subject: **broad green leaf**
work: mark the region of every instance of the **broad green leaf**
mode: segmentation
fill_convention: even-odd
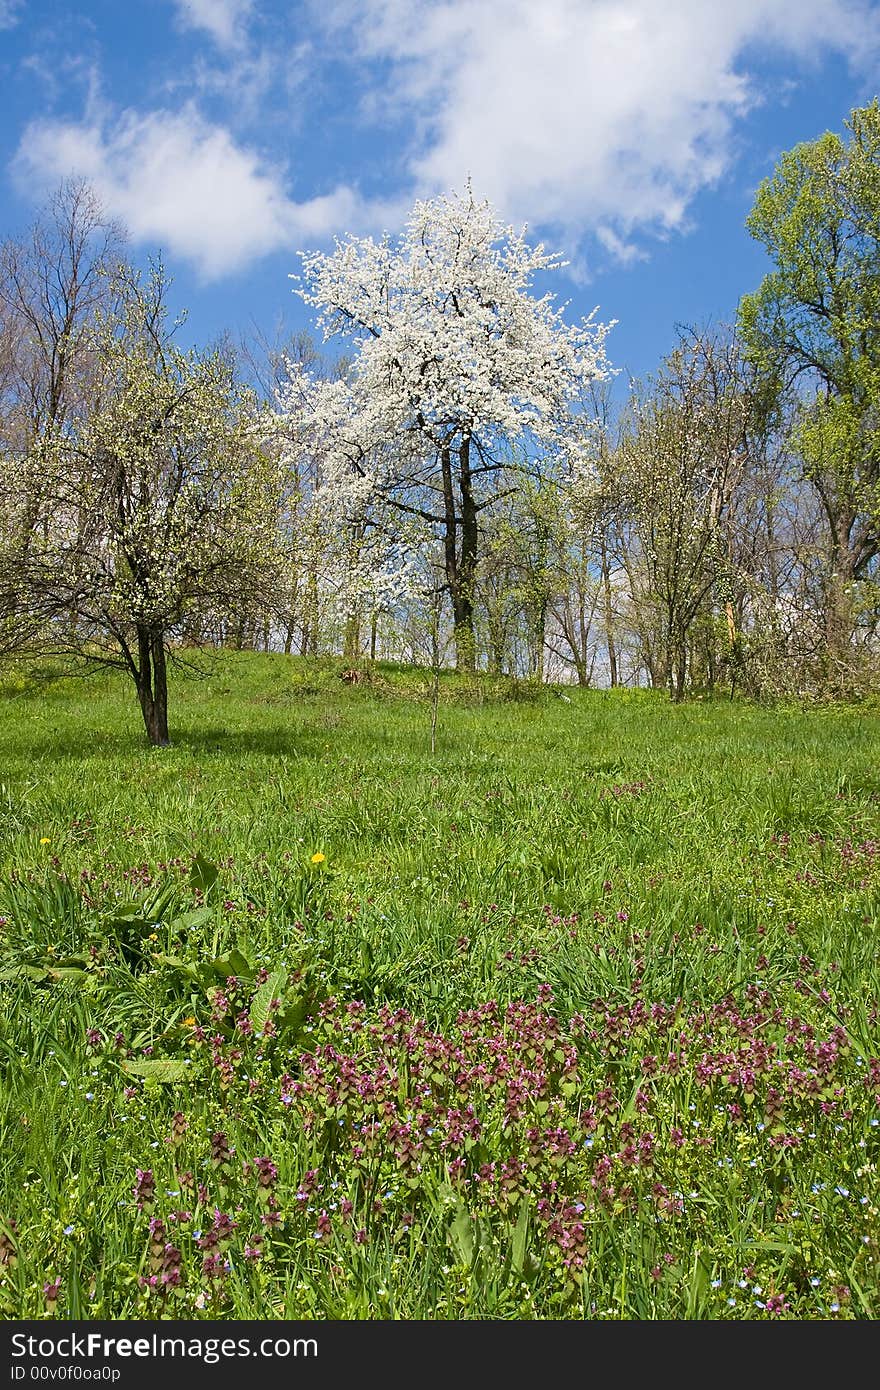
[[[115,928],[117,932],[123,930],[130,934],[138,931],[147,932],[153,930],[156,924],[153,919],[140,913],[127,913],[121,914],[117,913],[109,920],[108,927],[111,932]]]
[[[252,978],[255,973],[255,967],[243,954],[239,949],[233,948],[227,954],[217,958],[208,964],[206,968],[224,979],[233,976],[247,979]]]
[[[143,916],[143,905],[142,901],[133,901],[128,903],[118,904],[113,907],[112,922],[130,921],[131,919],[140,918],[144,921],[149,920]]]
[[[273,999],[283,999],[284,992],[287,984],[288,974],[287,969],[280,968],[268,976],[265,982],[261,985],[254,996],[250,1010],[251,1022],[256,1032],[262,1033],[270,1013],[270,1006]]]
[[[10,980],[24,976],[39,982],[46,981],[49,973],[47,969],[32,965],[19,965],[7,969],[0,973],[0,980]]]
[[[190,873],[189,880],[191,888],[206,896],[216,883],[219,871],[216,866],[203,858],[200,853],[196,853]]]
[[[519,1214],[512,1238],[512,1266],[516,1273],[521,1276],[523,1272],[528,1245],[528,1239],[530,1223],[530,1209],[528,1199],[524,1196],[520,1204]]]
[[[302,996],[287,999],[283,1008],[279,1011],[278,1020],[279,1031],[297,1034],[309,1013],[309,1002],[307,998]]]
[[[153,958],[155,964],[179,971],[195,983],[201,979],[199,967],[174,955],[156,954]]]
[[[450,1240],[457,1255],[463,1265],[468,1266],[472,1264],[475,1249],[474,1230],[474,1224],[464,1205],[460,1205],[456,1216],[452,1223],[450,1230]]]
[[[701,1252],[697,1251],[695,1255],[692,1269],[688,1294],[688,1314],[692,1317],[697,1315],[706,1295],[709,1285],[709,1270],[704,1262]]]
[[[184,1062],[171,1059],[126,1059],[121,1064],[122,1070],[128,1074],[148,1080],[163,1082],[174,1082],[182,1080],[188,1075],[188,1069]]]
[[[214,913],[212,907],[205,905],[171,919],[167,924],[171,930],[180,932],[189,930],[201,925],[210,919]]]

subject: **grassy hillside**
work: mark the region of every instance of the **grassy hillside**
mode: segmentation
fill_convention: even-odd
[[[130,689],[117,678],[54,679],[48,669],[5,678],[0,700],[0,1308],[7,1316],[438,1317],[860,1317],[880,1315],[878,1256],[880,775],[877,707],[759,708],[729,702],[673,706],[652,692],[521,692],[504,682],[443,680],[436,754],[430,754],[429,675],[379,667],[370,683],[347,688],[334,666],[232,654],[172,687],[172,748],[149,750]]]

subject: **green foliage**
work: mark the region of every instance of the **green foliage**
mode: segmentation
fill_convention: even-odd
[[[849,652],[855,614],[852,584],[867,577],[877,554],[880,519],[880,449],[876,425],[880,399],[880,104],[876,98],[870,105],[854,110],[847,123],[848,141],[831,131],[782,155],[774,175],[761,184],[747,227],[768,252],[774,266],[755,293],[744,297],[739,308],[740,327],[748,351],[777,397],[792,389],[797,400],[791,442],[801,458],[805,477],[813,484],[828,525],[826,632],[832,657],[839,662]]]
[[[878,251],[880,240],[880,106],[876,99],[870,106],[855,110],[847,124],[850,142],[831,132],[783,154],[773,176],[761,183],[747,226],[775,263],[757,292],[742,299],[740,314],[743,334],[753,353],[769,373],[781,379],[809,371],[837,394],[863,396],[877,392],[877,342],[880,302]]]

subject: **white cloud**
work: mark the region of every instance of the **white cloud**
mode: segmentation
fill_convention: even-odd
[[[111,113],[93,81],[82,120],[38,119],[25,128],[14,169],[27,192],[74,173],[88,177],[138,241],[156,244],[193,263],[205,279],[221,277],[276,249],[312,244],[332,234],[397,227],[413,197],[462,186],[467,177],[512,220],[551,229],[573,262],[570,275],[585,282],[595,245],[625,264],[645,256],[645,237],[686,230],[695,194],[721,179],[737,158],[742,117],[771,94],[763,90],[756,59],[777,55],[775,100],[798,67],[835,51],[871,75],[880,55],[880,6],[870,0],[515,0],[309,0],[276,21],[297,26],[293,42],[260,49],[247,37],[257,0],[173,0],[180,22],[209,33],[222,54],[202,49],[194,62],[152,98],[153,109]],[[385,122],[382,136],[406,186],[386,202],[366,201],[342,177],[332,190],[297,202],[286,168],[270,164],[240,136],[246,122],[264,144],[313,118],[307,101],[287,102],[278,93],[284,75],[293,87],[307,70],[315,82],[319,109],[350,120],[359,145],[370,122]],[[339,61],[352,62],[352,86],[340,96]],[[221,124],[205,119],[195,101],[222,112]],[[12,15],[19,0],[0,0],[0,21]],[[403,150],[391,146],[396,122],[405,132]],[[190,100],[177,110],[183,82]]]
[[[647,259],[646,251],[636,244],[621,237],[609,226],[600,224],[595,227],[595,234],[601,245],[621,264],[628,265]]]
[[[136,242],[157,245],[193,263],[204,280],[220,278],[277,249],[289,247],[292,252],[345,228],[370,223],[372,211],[351,188],[341,185],[329,193],[297,203],[286,193],[281,172],[263,164],[256,152],[237,144],[226,128],[206,122],[191,105],[176,113],[161,111],[144,114],[127,111],[111,125],[105,113],[93,115],[81,123],[44,120],[34,122],[26,129],[13,165],[16,180],[30,191],[35,184],[49,186],[70,175],[84,176],[94,185],[110,213],[124,221]]]
[[[424,192],[461,186],[467,176],[513,220],[560,227],[575,242],[587,231],[597,232],[608,250],[633,258],[632,232],[664,233],[684,228],[694,194],[717,181],[735,158],[738,121],[764,96],[748,65],[758,53],[807,62],[833,50],[869,72],[880,51],[880,11],[867,0],[662,0],[377,0],[327,0],[326,20],[349,43],[354,32],[358,61],[379,60],[385,67],[381,94],[375,85],[365,97],[371,114],[383,103],[390,117],[408,117],[413,136],[409,167],[415,185]]]
[[[19,18],[23,0],[0,0],[0,30],[11,28],[17,23]]]
[[[244,29],[246,21],[253,8],[253,0],[173,0],[177,10],[180,23],[187,28],[206,30],[220,47],[229,48],[239,46],[244,40]]]

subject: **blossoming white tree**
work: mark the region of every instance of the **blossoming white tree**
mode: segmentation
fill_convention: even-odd
[[[348,379],[321,383],[296,370],[280,398],[280,411],[291,437],[306,448],[322,442],[324,488],[335,494],[350,517],[353,501],[378,503],[421,521],[442,543],[445,583],[451,601],[458,669],[474,668],[474,581],[479,557],[481,512],[513,489],[524,458],[552,457],[565,450],[571,404],[581,398],[585,383],[607,374],[604,344],[607,328],[588,318],[570,327],[550,294],[533,294],[534,276],[560,267],[560,259],[503,224],[488,202],[475,199],[469,186],[463,193],[417,202],[398,241],[348,237],[332,253],[305,254],[299,294],[318,311],[325,339],[339,335],[352,341],[353,363]]]

